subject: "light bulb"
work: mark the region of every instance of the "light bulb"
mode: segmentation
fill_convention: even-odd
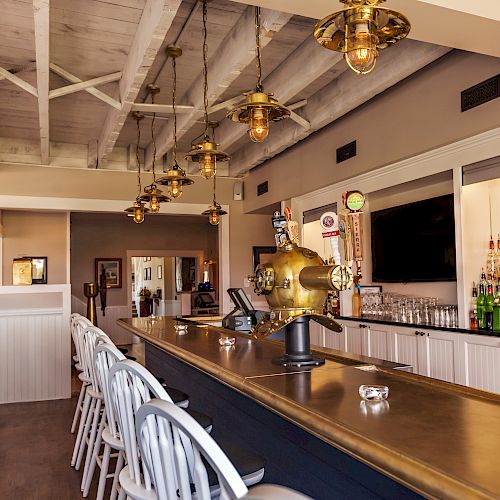
[[[142,223],[143,222],[145,218],[144,213],[142,206],[139,206],[135,208],[133,217],[133,221],[138,224]]]
[[[354,29],[348,30],[352,33],[346,32],[345,57],[347,63],[352,70],[359,74],[366,74],[371,72],[375,67],[378,54],[377,47],[378,39],[376,35],[370,33],[368,22],[356,23]]]
[[[211,210],[209,216],[209,223],[212,225],[218,225],[220,221],[220,216],[217,210]]]
[[[156,195],[152,194],[150,200],[150,211],[153,213],[158,213],[160,210],[160,204]]]
[[[268,112],[266,108],[258,107],[251,109],[250,114],[250,121],[249,136],[253,142],[263,142],[269,134],[269,127]]]
[[[207,153],[208,154],[204,154],[202,158],[200,158],[200,172],[202,176],[206,179],[210,179],[215,175],[216,171],[216,160],[215,156]]]
[[[182,185],[176,180],[172,180],[169,186],[169,193],[170,197],[175,198],[177,198],[181,196],[182,192]]]

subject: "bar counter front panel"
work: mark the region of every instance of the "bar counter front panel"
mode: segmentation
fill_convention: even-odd
[[[267,459],[265,481],[281,483],[298,489],[316,498],[417,498],[417,493],[430,498],[500,498],[500,469],[497,458],[500,448],[500,396],[378,366],[375,371],[365,369],[367,365],[328,349],[314,350],[327,357],[325,365],[312,369],[288,368],[272,365],[272,358],[283,354],[283,343],[259,340],[217,327],[191,324],[186,335],[177,335],[173,318],[136,318],[119,320],[119,324],[146,341],[146,365],[157,375],[190,394],[191,405],[214,417],[214,438],[230,434],[232,439],[255,449]],[[388,401],[367,403],[359,399],[358,388],[362,384],[388,385],[390,392]],[[237,338],[234,348],[222,348],[217,339],[227,335]]]

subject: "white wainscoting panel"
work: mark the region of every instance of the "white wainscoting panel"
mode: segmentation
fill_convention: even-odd
[[[120,345],[136,343],[140,342],[139,338],[116,324],[117,320],[121,318],[129,318],[133,315],[126,304],[121,306],[107,306],[104,317],[99,306],[97,308],[97,326],[105,332],[112,339],[115,344]],[[72,306],[71,307],[72,312],[76,312],[86,316],[86,303],[81,300],[72,294],[71,302]]]
[[[30,311],[13,311],[0,313],[0,403],[6,403],[67,398],[71,397],[71,378],[69,325],[64,321],[63,310],[51,309],[44,311],[37,309]]]

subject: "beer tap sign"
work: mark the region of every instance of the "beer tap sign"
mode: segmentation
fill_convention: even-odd
[[[340,265],[341,263],[341,257],[339,247],[339,237],[340,233],[339,228],[339,216],[334,212],[330,211],[323,214],[320,219],[320,224],[323,230],[322,235],[324,239],[328,239],[330,243],[331,255],[333,260],[333,264]]]

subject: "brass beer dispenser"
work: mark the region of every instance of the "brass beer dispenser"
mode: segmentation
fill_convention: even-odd
[[[272,256],[269,262],[258,265],[253,276],[248,277],[254,284],[255,294],[264,295],[271,310],[252,330],[252,334],[258,338],[265,337],[283,328],[286,328],[285,341],[285,356],[274,359],[274,363],[289,366],[316,365],[324,363],[324,359],[313,357],[310,350],[309,333],[309,320],[311,319],[331,330],[339,332],[343,329],[331,316],[324,314],[324,308],[329,290],[345,290],[353,284],[353,275],[351,269],[344,265],[325,265],[321,257],[314,251],[297,245],[294,241],[294,236],[289,233],[291,215],[288,219],[279,212],[275,212],[273,218],[273,226],[277,231],[276,235],[277,253]]]

